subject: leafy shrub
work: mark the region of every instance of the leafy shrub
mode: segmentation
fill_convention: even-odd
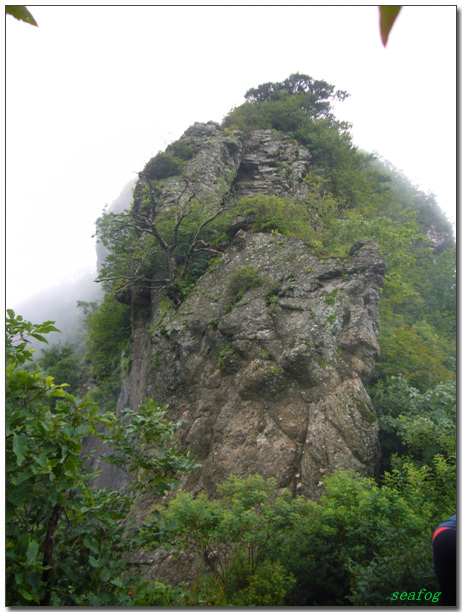
[[[286,596],[294,586],[295,580],[285,569],[279,561],[265,561],[255,569],[254,574],[248,573],[245,578],[246,586],[232,593],[229,599],[229,605],[234,606],[282,606],[285,604]]]
[[[337,289],[335,289],[329,293],[326,294],[325,299],[326,304],[330,306],[334,305],[336,301]]]
[[[173,156],[182,160],[186,161],[190,159],[195,155],[191,147],[181,140],[178,140],[167,146],[166,151],[167,153],[171,153]]]
[[[237,209],[237,213],[253,218],[252,232],[273,232],[288,236],[290,235],[308,239],[314,236],[314,232],[311,228],[311,217],[308,208],[305,204],[287,199],[279,198],[275,196],[260,195],[250,198],[243,198],[238,202]]]
[[[408,380],[411,385],[423,391],[427,390],[445,380],[455,380],[455,372],[448,368],[446,364],[447,353],[444,338],[439,337],[433,328],[424,321],[420,321],[410,326],[406,325],[395,319],[390,321],[384,321],[379,334],[379,341],[381,348],[381,354],[377,362],[375,374],[376,379],[385,378],[389,376],[399,375]]]
[[[298,606],[391,605],[391,596],[396,591],[419,591],[423,586],[429,591],[438,591],[431,553],[431,535],[441,517],[448,517],[455,505],[456,463],[440,456],[435,458],[432,468],[419,467],[409,460],[396,461],[392,473],[386,473],[382,487],[375,480],[339,470],[324,479],[324,494],[318,502],[290,495],[288,491],[276,489],[276,482],[257,476],[246,478],[232,476],[218,488],[218,499],[209,500],[204,492],[195,497],[181,492],[163,512],[163,522],[174,524],[173,543],[190,547],[206,564],[207,572],[195,586],[200,602],[208,601],[210,605],[275,605]]]
[[[53,377],[56,384],[64,384],[68,385],[68,391],[75,393],[77,390],[82,378],[83,370],[81,361],[76,353],[72,344],[68,343],[62,344],[59,343],[42,350],[42,354],[37,360],[37,364],[47,372],[47,374]]]
[[[273,478],[266,481],[260,476],[252,476],[246,479],[233,475],[219,487],[220,500],[209,500],[204,491],[194,497],[181,491],[164,512],[164,522],[177,525],[173,535],[175,544],[191,546],[195,553],[204,561],[216,581],[204,580],[198,591],[207,591],[210,600],[210,589],[215,591],[215,602],[222,601],[226,605],[281,605],[293,584],[293,578],[277,560],[268,560],[267,555],[284,524],[289,496],[285,493],[279,496],[276,490],[276,482]]]
[[[101,414],[97,405],[65,392],[65,386],[55,384],[52,377],[39,370],[29,371],[25,366],[31,361],[30,338],[45,342],[44,334],[56,330],[50,322],[34,325],[9,310],[6,325],[6,427],[5,454],[6,502],[5,540],[6,548],[6,602],[8,606],[27,606],[32,604],[44,606],[120,606],[133,604],[130,593],[135,592],[137,606],[155,602],[179,601],[175,593],[157,584],[146,589],[134,563],[128,561],[128,552],[140,533],[130,520],[130,509],[138,494],[163,494],[175,485],[174,478],[179,471],[190,471],[194,466],[185,454],[179,454],[171,441],[176,427],[165,418],[166,409],[160,409],[150,398],[134,412],[128,410],[121,421],[112,413]],[[123,471],[127,485],[120,491],[90,487],[91,480],[98,474],[88,469],[88,460],[93,453],[86,443],[92,438],[103,452],[101,459]],[[48,400],[55,400],[52,409]]]
[[[130,310],[128,306],[117,301],[113,295],[107,294],[97,308],[87,315],[85,322],[87,333],[88,356],[91,364],[91,373],[100,384],[108,383],[112,378],[118,377],[121,357],[131,337]]]
[[[176,175],[180,174],[184,161],[180,157],[176,157],[173,153],[167,151],[165,152],[160,152],[147,163],[142,173],[152,180],[161,180]]]
[[[379,418],[380,428],[380,438],[382,449],[384,467],[388,469],[390,465],[390,460],[393,453],[403,453],[429,466],[435,455],[440,454],[449,457],[455,450],[454,446],[456,430],[456,406],[457,402],[455,381],[442,382],[423,393],[403,377],[390,377],[380,381],[370,391],[375,410]]]
[[[254,266],[248,265],[240,268],[231,275],[228,287],[228,293],[234,300],[239,299],[249,289],[260,286],[262,282],[258,274],[258,270]]]

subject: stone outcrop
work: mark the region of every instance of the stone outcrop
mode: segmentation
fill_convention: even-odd
[[[276,478],[280,486],[317,498],[322,491],[323,477],[339,466],[373,476],[379,462],[378,424],[363,384],[371,375],[379,349],[377,342],[379,288],[382,282],[385,266],[374,244],[366,241],[354,244],[349,261],[319,260],[302,241],[293,238],[250,233],[240,230],[216,267],[200,279],[194,292],[175,310],[163,298],[153,304],[147,321],[147,312],[139,311],[134,328],[132,373],[128,382],[130,403],[135,407],[148,396],[168,405],[172,420],[187,419],[178,433],[181,448],[188,448],[202,466],[186,478],[182,487],[194,493],[204,489],[213,497],[217,484],[231,474],[247,475],[253,473]],[[259,285],[245,291],[240,301],[234,303],[229,291],[230,280],[249,266],[258,271]]]
[[[129,405],[133,410],[149,396],[168,408],[170,420],[185,419],[187,423],[178,430],[179,448],[190,450],[202,466],[186,477],[181,487],[194,493],[204,489],[213,497],[217,484],[231,474],[246,475],[256,473],[277,479],[279,486],[316,499],[323,493],[323,478],[336,468],[345,467],[373,476],[379,464],[378,423],[364,386],[373,371],[379,348],[377,341],[379,292],[386,266],[373,242],[363,240],[353,245],[348,259],[319,258],[308,244],[299,239],[270,233],[252,233],[244,218],[226,231],[232,238],[221,255],[199,280],[191,294],[176,308],[164,293],[155,291],[142,302],[132,299],[132,366],[130,377],[124,382],[117,410]],[[185,164],[181,175],[163,180],[163,203],[174,203],[180,195],[215,199],[217,207],[224,197],[236,198],[261,194],[310,199],[303,177],[309,169],[309,152],[288,137],[267,129],[248,133],[223,131],[217,123],[194,124],[181,138],[195,153]],[[230,282],[251,269],[255,281],[236,298]],[[135,189],[135,207],[142,184],[142,178]]]

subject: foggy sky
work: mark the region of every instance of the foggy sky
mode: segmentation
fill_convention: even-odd
[[[384,50],[379,37],[377,6],[224,7],[31,6],[38,28],[6,18],[6,299],[8,307],[48,286],[75,275],[79,270],[95,269],[94,223],[106,203],[110,203],[151,157],[181,135],[194,121],[221,121],[233,106],[243,103],[246,90],[268,81],[281,81],[296,71],[324,80],[352,95],[335,109],[338,118],[352,122],[354,143],[389,160],[425,191],[432,191],[451,220],[455,220],[456,194],[456,6],[404,6]]]

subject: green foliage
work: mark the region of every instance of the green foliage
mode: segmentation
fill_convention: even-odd
[[[326,294],[325,299],[326,304],[330,306],[334,305],[336,302],[336,298],[338,290],[336,288],[329,293]]]
[[[120,364],[124,351],[129,343],[131,335],[130,307],[117,301],[113,295],[107,293],[99,305],[90,312],[85,319],[85,325],[87,332],[88,357],[91,364],[91,373],[99,383],[103,385],[112,381],[120,376]]]
[[[389,605],[389,598],[392,592],[399,589],[404,590],[413,581],[427,580],[433,571],[431,560],[427,554],[425,571],[421,576],[417,567],[408,568],[403,550],[397,551],[398,538],[409,546],[422,539],[431,541],[430,531],[408,500],[391,487],[379,487],[374,480],[338,471],[324,481],[325,493],[317,505],[307,502],[307,515],[301,518],[297,528],[291,531],[279,555],[283,562],[287,559],[288,567],[298,580],[293,605],[344,605],[348,603],[358,605],[354,588],[358,578],[364,574],[375,560],[387,556],[386,564],[396,566],[396,572],[391,581],[385,576],[379,595],[370,589],[366,605]],[[431,580],[422,584],[432,584]]]
[[[68,343],[62,344],[59,343],[42,350],[42,355],[37,360],[37,364],[51,376],[52,376],[56,384],[67,384],[69,393],[76,393],[82,380],[83,370],[81,360],[78,356],[72,344]]]
[[[299,94],[303,96],[303,101],[302,108],[308,113],[314,116],[325,116],[330,113],[331,107],[329,100],[343,100],[349,95],[343,91],[335,91],[335,87],[329,84],[325,81],[315,80],[307,75],[296,73],[279,83],[266,83],[255,88],[249,89],[245,95],[246,99],[254,102],[273,101],[278,101],[287,97]]]
[[[175,201],[164,207],[163,190],[147,176],[147,183],[139,189],[137,205],[119,214],[105,213],[97,220],[96,238],[111,252],[106,258],[99,275],[98,282],[103,282],[108,290],[117,294],[118,298],[128,303],[137,295],[146,299],[153,288],[169,288],[175,302],[181,302],[190,287],[206,271],[209,260],[220,252],[213,246],[226,227],[226,208],[217,194],[198,200],[193,195],[182,198],[189,183],[185,182],[185,190]]]
[[[419,467],[410,460],[395,460],[392,472],[386,474],[381,487],[375,480],[340,470],[324,479],[324,494],[318,502],[290,495],[288,491],[276,489],[276,481],[254,476],[244,479],[233,475],[218,488],[216,499],[209,499],[203,491],[196,496],[180,493],[162,512],[163,525],[171,525],[171,545],[186,547],[205,563],[203,575],[193,588],[195,605],[286,606],[391,605],[391,596],[396,591],[418,591],[424,586],[429,591],[438,591],[431,551],[431,538],[434,526],[454,508],[456,474],[454,461],[436,455],[430,467]]]
[[[251,230],[257,232],[275,233],[289,236],[291,235],[306,239],[313,238],[315,234],[311,227],[311,216],[307,204],[294,201],[288,198],[284,199],[269,195],[260,195],[250,198],[243,198],[238,201],[236,208],[237,215],[241,215],[252,218],[253,222]]]
[[[417,592],[423,587],[434,593],[439,593],[439,588],[434,574],[431,541],[432,533],[443,517],[447,517],[454,513],[456,505],[456,468],[455,455],[448,458],[436,454],[429,465],[417,465],[412,459],[393,457],[391,471],[384,474],[383,488],[390,488],[398,494],[414,512],[416,525],[421,524],[422,533],[410,537],[406,530],[398,532],[386,551],[375,555],[370,564],[355,573],[352,583],[352,602],[356,605],[383,605],[392,592],[397,591]],[[428,605],[423,602],[398,603],[398,605]]]
[[[420,190],[406,177],[389,162],[379,158],[375,158],[372,163],[373,168],[376,170],[378,178],[384,182],[385,189],[384,194],[386,194],[389,200],[387,207],[391,210],[395,202],[403,209],[414,210],[417,214],[417,220],[421,228],[428,230],[429,228],[442,234],[447,234],[449,244],[454,242],[452,226],[433,195]]]
[[[455,263],[453,250],[434,256],[417,222],[417,212],[401,206],[394,200],[387,212],[382,202],[383,210],[377,216],[377,208],[372,206],[345,211],[330,231],[324,234],[324,249],[344,258],[352,244],[357,240],[366,238],[375,240],[388,265],[380,300],[381,325],[379,335],[381,350],[374,375],[374,383],[388,376],[400,374],[423,391],[443,380],[452,380],[455,376],[455,341],[454,332],[455,314]]]
[[[147,163],[144,168],[142,174],[154,181],[160,180],[180,174],[182,168],[184,164],[183,159],[168,150],[164,152],[160,152]]]
[[[422,321],[410,326],[392,322],[385,321],[381,328],[379,335],[379,340],[382,351],[381,355],[377,362],[375,376],[379,380],[388,376],[399,375],[405,378],[413,385],[425,391],[443,380],[455,380],[455,373],[445,365],[448,356],[444,339],[439,337],[427,322]]]
[[[272,561],[264,560],[255,570],[253,574],[241,570],[242,576],[238,576],[240,572],[235,570],[238,578],[237,583],[241,582],[247,585],[242,588],[237,590],[229,599],[229,605],[234,606],[283,606],[287,595],[293,587],[295,580],[285,569],[279,561]]]
[[[190,146],[181,140],[177,140],[166,147],[166,152],[171,153],[175,157],[180,159],[184,161],[191,159],[194,155],[194,153]]]
[[[14,5],[5,5],[5,14],[8,14],[14,17],[18,20],[23,21],[26,23],[36,26],[38,25],[34,18],[26,6]]]
[[[250,289],[261,285],[262,280],[259,276],[258,271],[254,266],[248,265],[240,268],[233,273],[230,278],[227,291],[234,301],[239,301],[245,292]]]
[[[245,96],[247,102],[231,111],[222,123],[225,128],[238,129],[246,131],[250,129],[272,129],[286,133],[296,133],[302,125],[311,125],[316,119],[325,118],[332,118],[331,107],[331,101],[338,100],[343,100],[349,95],[343,91],[336,91],[333,86],[324,81],[315,80],[306,75],[294,74],[281,83],[266,83],[249,90]]]
[[[422,393],[402,377],[391,377],[380,381],[370,390],[375,410],[379,418],[382,450],[386,467],[389,467],[389,463],[392,453],[405,453],[415,459],[428,465],[437,453],[450,457],[455,451],[456,427],[456,381],[443,382]]]
[[[17,317],[12,309],[7,309],[7,315],[5,325],[5,357],[7,361],[15,365],[21,365],[31,360],[34,349],[30,346],[31,338],[46,344],[47,340],[44,334],[60,331],[54,325],[54,321],[47,321],[37,325],[25,320],[19,314]]]
[[[170,504],[168,510],[164,511],[164,521],[175,524],[174,539],[175,545],[189,546],[202,558],[215,578],[216,597],[226,605],[282,605],[285,597],[293,585],[293,579],[277,560],[271,561],[266,557],[284,523],[289,496],[277,496],[275,480],[264,481],[259,475],[245,480],[233,475],[219,487],[220,500],[209,500],[203,491],[195,497],[181,492]],[[202,589],[208,584],[204,581]]]
[[[165,419],[165,413],[151,399],[136,412],[126,413],[123,422],[107,411],[103,416],[92,402],[83,401],[65,391],[65,385],[55,385],[53,378],[36,369],[31,371],[23,367],[32,358],[28,346],[30,338],[44,338],[42,334],[55,330],[51,323],[32,325],[8,310],[6,329],[6,443],[5,448],[6,508],[6,594],[8,606],[42,605],[79,606],[131,605],[132,601],[129,591],[135,591],[139,606],[152,601],[156,592],[158,601],[165,601],[157,584],[154,588],[143,587],[141,577],[133,572],[137,565],[129,562],[127,553],[137,542],[137,528],[131,524],[129,512],[135,496],[148,491],[162,494],[174,486],[174,478],[179,471],[192,469],[193,465],[186,455],[179,455],[171,442],[175,427]],[[86,452],[83,443],[94,438],[107,449],[103,459],[123,470],[129,483],[122,492],[91,488],[91,480],[98,474],[87,471],[87,462],[93,452]]]
[[[380,14],[380,30],[382,42],[385,48],[386,47],[388,40],[389,35],[391,30],[398,15],[402,7],[399,5],[389,5],[387,6],[379,6]]]
[[[331,110],[331,100],[344,100],[347,96],[346,92],[338,91],[324,81],[315,81],[309,76],[296,74],[280,83],[267,83],[249,91],[246,96],[248,101],[231,111],[223,122],[223,127],[241,130],[245,132],[256,129],[272,129],[292,136],[298,142],[309,150],[312,160],[318,171],[329,183],[329,189],[333,195],[350,205],[368,201],[373,192],[372,185],[373,179],[364,171],[370,169],[371,157],[361,153],[354,147],[348,130],[349,124],[335,120]]]
[[[426,257],[420,264],[416,284],[422,300],[420,307],[425,319],[440,335],[446,339],[446,347],[454,339],[456,330],[456,306],[456,246],[448,250]],[[455,352],[451,354],[455,360]]]

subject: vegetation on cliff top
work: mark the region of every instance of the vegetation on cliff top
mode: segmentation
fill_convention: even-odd
[[[244,104],[232,110],[223,121],[223,128],[247,132],[257,129],[273,129],[289,136],[311,153],[311,166],[301,179],[309,191],[303,199],[279,198],[271,194],[237,200],[230,197],[224,201],[196,199],[181,168],[193,153],[181,140],[169,146],[171,150],[153,157],[139,177],[145,184],[137,203],[120,215],[104,214],[97,222],[97,238],[111,250],[99,278],[108,291],[127,303],[146,292],[146,300],[154,287],[166,288],[176,305],[187,295],[197,278],[205,272],[209,259],[220,254],[229,239],[223,230],[242,216],[253,219],[252,231],[272,232],[300,237],[322,256],[346,257],[352,244],[359,239],[374,238],[387,262],[387,271],[380,306],[382,321],[379,341],[382,349],[372,385],[394,374],[402,376],[422,391],[442,380],[454,379],[455,373],[455,251],[452,229],[431,195],[420,192],[388,164],[358,150],[353,144],[348,123],[337,121],[332,110],[332,102],[342,100],[348,95],[324,81],[317,81],[306,75],[294,74],[281,83],[267,83],[249,90]],[[164,171],[154,169],[172,159],[179,161],[167,174],[177,173],[183,190],[173,204],[164,207]],[[428,235],[437,236],[441,244],[436,249]]]

